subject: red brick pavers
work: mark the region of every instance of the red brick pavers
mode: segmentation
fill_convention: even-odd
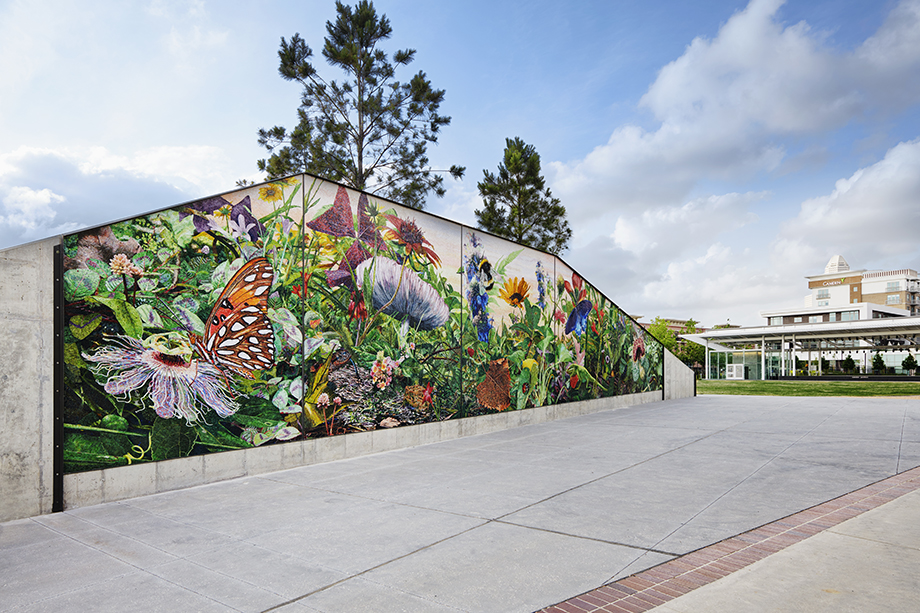
[[[641,613],[725,576],[798,542],[915,490],[920,489],[920,466],[816,506],[693,552],[542,610],[543,613]]]

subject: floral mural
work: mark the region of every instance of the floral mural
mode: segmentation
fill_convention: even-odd
[[[65,471],[73,472],[383,428],[661,389],[663,348],[611,302],[556,257],[303,174],[64,237]]]

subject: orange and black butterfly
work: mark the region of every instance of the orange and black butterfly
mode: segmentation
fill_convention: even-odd
[[[259,257],[246,262],[233,276],[219,296],[207,320],[204,336],[190,335],[192,343],[202,358],[216,366],[228,369],[245,377],[253,378],[253,371],[270,368],[274,360],[274,333],[267,315],[267,300],[274,276],[273,268],[267,258]]]

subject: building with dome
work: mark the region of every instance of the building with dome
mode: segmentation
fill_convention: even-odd
[[[882,270],[852,270],[843,255],[834,255],[828,262],[822,274],[806,277],[809,291],[801,306],[760,312],[764,326],[712,330],[682,337],[707,347],[706,379],[764,379],[805,374],[825,374],[825,369],[836,373],[847,356],[852,358],[862,372],[868,372],[875,352],[880,352],[887,366],[900,373],[902,360],[911,352],[920,348],[920,282],[917,271],[912,269]]]

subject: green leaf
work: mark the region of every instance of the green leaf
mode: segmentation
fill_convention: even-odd
[[[198,335],[203,335],[205,330],[205,323],[199,318],[197,314],[182,307],[175,307],[177,318],[185,329],[190,329]]]
[[[279,389],[277,393],[273,396],[272,400],[272,404],[280,410],[287,408],[289,401],[289,396],[287,390],[283,389]]]
[[[240,425],[245,427],[268,428],[276,426],[279,422],[278,418],[269,418],[235,413],[230,419]]]
[[[104,443],[97,438],[75,433],[66,433],[64,439],[64,446],[63,453],[66,472],[72,472],[98,469],[127,464],[128,460],[124,457],[119,457],[108,452]]]
[[[74,315],[70,320],[69,325],[71,333],[79,340],[83,340],[95,330],[99,326],[102,321],[102,315],[98,313],[92,314],[82,314]]]
[[[192,428],[187,426],[179,420],[162,418],[158,417],[154,423],[151,433],[151,458],[156,461],[187,456],[193,447],[197,438],[197,432]]]
[[[196,425],[196,429],[198,433],[199,443],[207,447],[212,447],[220,449],[239,449],[251,447],[249,443],[231,434],[221,427],[212,425]]]
[[[87,366],[80,354],[80,350],[76,343],[64,343],[64,359],[65,363],[78,368],[84,368]]]
[[[119,415],[113,414],[104,416],[100,423],[101,427],[120,431],[128,431],[129,425],[128,420]]]
[[[100,281],[100,277],[98,273],[88,269],[72,269],[64,272],[64,286],[65,300],[69,302],[81,300],[95,293]]]
[[[143,323],[137,309],[125,301],[117,298],[109,298],[96,296],[89,300],[106,306],[111,309],[122,328],[127,335],[136,338],[141,338],[143,331]]]
[[[501,258],[496,265],[492,273],[496,276],[504,277],[506,267],[518,257],[522,253],[524,249],[522,248],[507,255]]]
[[[137,307],[137,311],[142,321],[142,326],[149,328],[163,328],[164,324],[162,319],[157,311],[149,304],[142,304]]]

